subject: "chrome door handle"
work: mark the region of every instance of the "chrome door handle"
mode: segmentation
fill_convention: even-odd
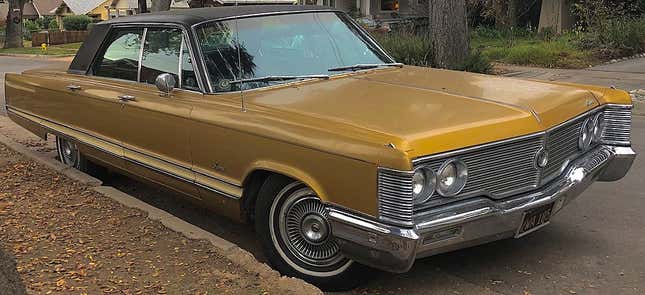
[[[129,95],[122,95],[118,96],[119,100],[126,102],[129,101],[136,101],[135,96]]]
[[[70,85],[66,86],[67,89],[73,91],[82,89],[81,88],[81,87],[77,85]]]

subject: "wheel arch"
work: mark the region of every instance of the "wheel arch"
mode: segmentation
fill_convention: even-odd
[[[284,164],[271,161],[261,161],[255,163],[245,174],[243,182],[242,209],[245,217],[247,221],[251,221],[254,217],[254,210],[256,201],[261,187],[269,176],[274,175],[281,175],[303,183],[313,190],[323,203],[327,202],[326,195],[322,186],[316,179],[306,172],[300,169]]]

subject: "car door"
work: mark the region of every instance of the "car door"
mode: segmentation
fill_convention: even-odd
[[[189,144],[189,130],[192,102],[203,98],[192,65],[191,53],[182,29],[175,27],[149,27],[144,29],[144,41],[140,56],[140,64],[138,74],[138,84],[128,89],[124,89],[120,96],[124,104],[120,119],[125,128],[123,132],[123,145],[128,171],[188,195],[196,199],[200,199],[197,189],[194,185],[195,175],[192,169],[191,151]],[[167,95],[159,91],[154,84],[157,76],[168,72],[175,77],[177,83],[174,91]]]
[[[138,58],[143,36],[143,28],[124,28],[112,30],[99,49],[91,69],[88,75],[68,74],[50,79],[50,85],[38,88],[39,96],[46,97],[38,107],[54,122],[61,123],[68,127],[64,134],[75,138],[93,149],[88,149],[84,146],[79,147],[83,153],[95,159],[125,170],[124,151],[122,147],[123,131],[126,127],[120,119],[123,109],[123,102],[119,100],[119,96],[137,79],[138,63]]]

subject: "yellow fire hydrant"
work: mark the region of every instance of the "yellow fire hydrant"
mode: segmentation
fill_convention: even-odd
[[[48,47],[46,43],[42,43],[41,46],[41,50],[43,53],[47,51]]]

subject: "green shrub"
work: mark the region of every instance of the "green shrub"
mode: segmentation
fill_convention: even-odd
[[[386,33],[374,33],[373,35],[381,46],[396,60],[409,65],[422,66],[432,66],[431,50],[432,46],[430,38],[425,35],[419,35],[404,31],[393,31]]]
[[[71,15],[63,18],[63,26],[65,30],[74,31],[82,31],[87,30],[87,28],[88,24],[92,23],[93,19],[88,16],[84,15]]]
[[[492,72],[493,68],[492,64],[491,64],[489,59],[478,51],[476,51],[464,60],[457,68],[457,70],[479,73],[488,74]]]
[[[619,19],[609,20],[604,24],[594,28],[583,34],[579,43],[581,47],[595,50],[596,54],[602,59],[613,58],[629,55],[645,51],[645,18],[630,19]]]
[[[24,39],[29,40],[33,39],[32,38],[32,34],[38,32],[42,29],[37,22],[29,20],[24,20],[23,22],[24,28],[23,33]]]
[[[57,21],[56,20],[52,20],[51,22],[50,20],[48,27],[46,27],[50,30],[59,30],[59,25]]]

